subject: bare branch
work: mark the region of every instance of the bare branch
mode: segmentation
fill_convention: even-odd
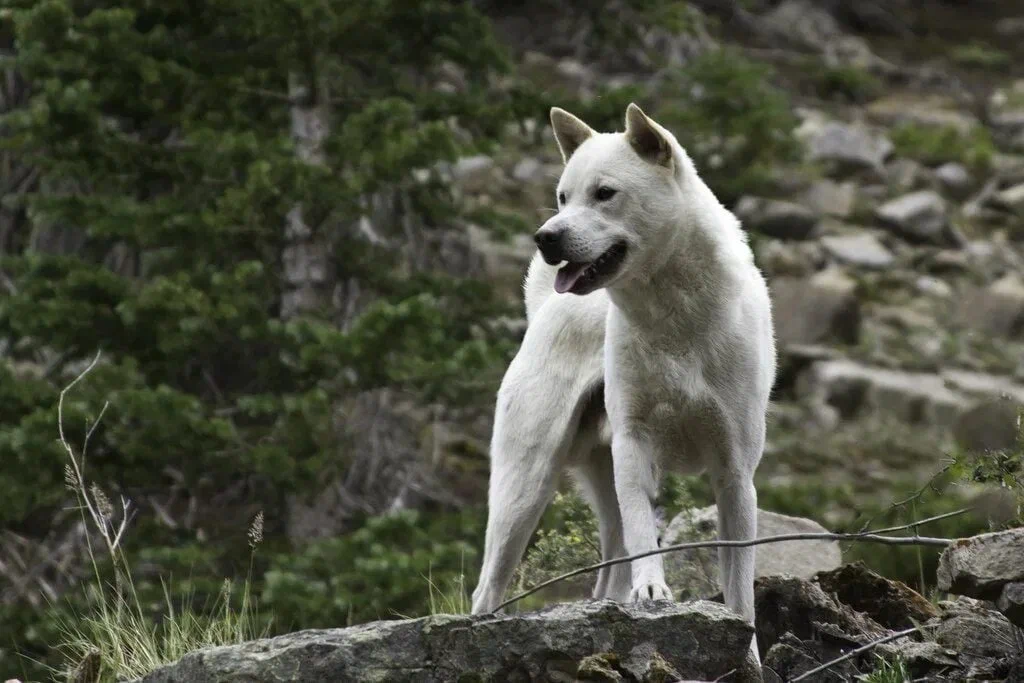
[[[815,674],[826,670],[835,665],[854,657],[879,645],[885,644],[914,633],[920,631],[922,627],[918,626],[894,633],[855,649],[822,665],[808,671],[792,679],[790,683],[796,683],[809,677]]]
[[[771,536],[741,541],[709,541],[689,542],[658,548],[634,555],[604,561],[565,573],[541,583],[509,599],[497,606],[496,612],[548,586],[582,574],[589,573],[607,567],[651,556],[684,550],[730,547],[750,547],[764,544],[791,541],[808,540],[854,541],[894,545],[903,545],[945,547],[952,543],[950,539],[918,536],[894,537],[883,536],[876,533],[796,533]],[[926,522],[922,521],[907,526],[918,526]],[[938,517],[953,516],[949,513]]]

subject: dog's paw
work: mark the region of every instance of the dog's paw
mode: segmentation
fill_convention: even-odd
[[[673,596],[671,591],[665,583],[661,581],[648,581],[641,583],[633,588],[630,595],[630,602],[643,602],[655,600],[673,600]]]

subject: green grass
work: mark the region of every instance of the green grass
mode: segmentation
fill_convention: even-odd
[[[906,665],[902,658],[898,657],[891,661],[878,657],[878,662],[875,669],[870,673],[857,679],[865,683],[904,683],[912,679]]]
[[[993,70],[1003,70],[1011,64],[1011,58],[1008,53],[981,42],[973,42],[951,48],[950,58],[956,63],[962,66]]]
[[[995,152],[995,148],[988,130],[979,126],[967,134],[951,126],[930,126],[909,123],[896,127],[890,134],[898,155],[910,158],[929,166],[937,166],[950,161],[959,162],[970,168],[981,171],[990,169]]]
[[[77,453],[65,438],[63,426],[63,403],[66,393],[92,370],[98,357],[91,365],[61,392],[58,408],[58,424],[61,444],[66,452],[65,485],[74,493],[83,522],[93,533],[88,537],[88,554],[92,569],[92,583],[86,587],[85,610],[73,610],[59,619],[60,642],[54,646],[63,657],[64,668],[52,671],[57,681],[74,676],[74,680],[103,683],[141,677],[161,666],[175,661],[188,652],[208,647],[238,643],[265,635],[269,629],[269,622],[261,628],[251,587],[252,560],[263,535],[263,514],[257,514],[248,532],[251,551],[249,571],[236,598],[233,582],[226,579],[215,602],[205,608],[195,608],[189,595],[176,600],[163,580],[164,603],[159,611],[147,606],[140,598],[122,542],[132,513],[128,500],[122,499],[119,511],[99,486],[84,479],[84,458],[90,436],[103,415],[103,410],[87,434],[81,452]]]

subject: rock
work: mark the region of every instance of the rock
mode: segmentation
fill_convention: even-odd
[[[1004,586],[1009,583],[1024,581],[1024,527],[1005,531],[987,533],[956,541],[945,549],[940,557],[937,573],[938,586],[941,590],[984,600],[994,600],[998,598]]]
[[[809,276],[825,265],[826,260],[823,250],[817,241],[795,242],[786,242],[776,239],[766,238],[757,241],[755,245],[756,255],[756,261],[768,277],[773,279],[780,276],[803,277]]]
[[[856,197],[856,184],[852,182],[837,182],[827,179],[822,179],[812,184],[803,194],[802,202],[813,211],[821,214],[843,219],[847,218],[853,213]]]
[[[954,601],[946,601],[939,604],[944,614],[935,626],[933,638],[939,645],[954,650],[967,659],[1004,657],[1012,653],[1015,647],[1014,642],[1013,627],[1007,619],[998,612],[985,608],[981,603],[967,598],[961,597]]]
[[[893,254],[875,237],[868,233],[858,233],[856,234],[834,235],[826,236],[821,239],[822,244],[826,251],[839,262],[844,264],[867,269],[884,269],[892,265],[894,258]]]
[[[544,166],[540,160],[532,157],[524,157],[514,167],[512,173],[512,177],[517,181],[524,183],[539,183],[544,181]]]
[[[1020,628],[1024,628],[1024,582],[1017,582],[1015,583],[1009,583],[1004,586],[1000,596],[996,602],[997,607],[1004,616],[1010,621]]]
[[[958,300],[957,322],[965,327],[988,335],[1013,339],[1024,338],[1024,282],[1019,275],[1011,273],[985,288],[969,287],[965,288]]]
[[[940,299],[947,299],[952,296],[953,292],[949,284],[943,280],[932,276],[922,275],[916,279],[914,285],[916,290],[920,293]]]
[[[958,446],[966,452],[981,453],[1008,450],[1016,446],[1019,432],[1018,422],[1021,408],[1016,402],[998,399],[981,402],[957,417],[953,425],[952,432]]]
[[[756,577],[784,574],[808,579],[817,572],[837,568],[841,563],[841,552],[837,543],[825,541],[795,541],[767,544],[757,546],[755,572]],[[701,549],[667,554],[665,564],[669,585],[683,594],[679,598],[712,597],[720,591],[717,549]],[[662,546],[692,541],[717,538],[717,506],[713,505],[701,509],[682,512],[671,521],[662,535]],[[810,519],[789,516],[765,510],[758,510],[757,537],[796,533],[828,533],[827,529]]]
[[[302,631],[278,637],[193,652],[141,679],[145,683],[271,683],[286,679],[294,683],[329,681],[416,681],[425,683],[459,680],[575,680],[580,668],[593,673],[595,652],[607,662],[617,662],[644,676],[625,680],[654,681],[684,679],[714,680],[741,666],[746,659],[753,628],[721,605],[707,602],[682,603],[662,602],[640,607],[601,600],[558,605],[523,615],[440,616],[398,621],[383,621],[342,629]]]
[[[797,381],[797,395],[836,407],[844,418],[850,418],[862,412],[883,413],[910,424],[948,425],[962,412],[968,409],[972,402],[966,397],[946,387],[941,376],[929,373],[909,372],[863,365],[847,359],[837,359],[813,363]]]
[[[880,98],[867,105],[866,113],[872,121],[886,126],[893,126],[903,124],[910,124],[918,126],[955,128],[962,136],[968,134],[980,125],[976,117],[958,110],[954,101],[947,97],[931,95],[923,96],[913,93],[897,93]]]
[[[969,172],[965,166],[957,162],[948,162],[935,169],[935,176],[945,190],[956,198],[961,199],[965,198],[970,192],[973,185],[973,180]]]
[[[829,43],[841,37],[843,33],[834,17],[821,7],[807,0],[784,0],[760,19],[764,27],[789,42],[823,51]]]
[[[810,132],[805,134],[809,160],[836,165],[840,170],[873,169],[880,169],[883,163],[893,151],[893,144],[883,135],[875,133],[862,125],[848,124],[833,121],[818,127],[812,127]]]
[[[764,658],[764,668],[776,676],[770,680],[789,681],[818,667],[824,662],[835,658],[836,648],[827,648],[823,642],[811,640],[802,640],[787,632],[779,641],[769,649]],[[827,670],[803,679],[808,683],[823,683],[840,680],[854,680],[858,673],[854,661],[846,660]]]
[[[491,172],[495,167],[495,161],[490,157],[483,154],[458,159],[452,167],[451,172],[453,180],[464,192],[471,193],[482,192],[493,186]]]
[[[875,214],[880,224],[894,231],[911,242],[944,246],[959,246],[959,241],[955,239],[951,233],[945,201],[935,191],[923,190],[904,195],[888,202],[877,208]]]
[[[739,200],[734,210],[735,214],[742,222],[745,228],[773,237],[784,239],[804,240],[811,237],[818,223],[818,218],[810,209],[795,203],[779,200],[745,196]]]
[[[889,632],[868,616],[860,613],[825,593],[819,585],[813,582],[789,576],[768,576],[755,580],[755,609],[758,645],[764,651],[768,651],[788,633],[801,640],[829,639],[845,646],[862,645],[885,636]]]
[[[938,610],[925,598],[903,583],[887,579],[870,570],[860,561],[831,571],[818,574],[815,580],[824,591],[837,597],[840,602],[868,615],[882,626],[894,630],[900,630],[912,627],[917,622],[922,622],[940,615]]]
[[[995,22],[995,31],[1000,35],[1013,37],[1016,36],[1024,36],[1024,16],[1017,16],[1013,17],[1005,17],[1000,19]]]
[[[816,344],[827,341],[836,341],[847,344],[855,344],[859,338],[861,322],[860,306],[856,291],[856,284],[839,269],[829,268],[805,279],[784,277],[773,279],[770,284],[778,343],[783,348],[790,344]]]
[[[992,203],[999,207],[1012,212],[1018,216],[1024,216],[1024,182],[1010,187],[996,193],[992,199]]]

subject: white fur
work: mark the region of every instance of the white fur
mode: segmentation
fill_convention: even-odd
[[[643,552],[658,547],[653,504],[663,471],[708,471],[718,504],[721,539],[749,539],[755,537],[757,501],[752,479],[763,450],[767,404],[775,373],[775,347],[769,294],[736,218],[717,201],[674,136],[630,104],[624,133],[599,134],[563,110],[552,109],[552,125],[566,164],[555,196],[566,195],[559,212],[540,229],[561,232],[569,261],[591,262],[617,241],[629,245],[622,267],[596,290],[582,295],[554,293],[555,268],[536,255],[530,266],[525,286],[528,327],[521,347],[507,371],[498,394],[492,442],[488,524],[481,578],[473,596],[473,613],[491,612],[500,602],[561,473],[569,468],[598,517],[603,558]],[[660,554],[600,571],[593,595],[618,600],[671,599]],[[721,575],[726,605],[751,622],[754,617],[754,548],[720,550]],[[610,200],[598,201],[593,192],[601,184],[619,190]]]

